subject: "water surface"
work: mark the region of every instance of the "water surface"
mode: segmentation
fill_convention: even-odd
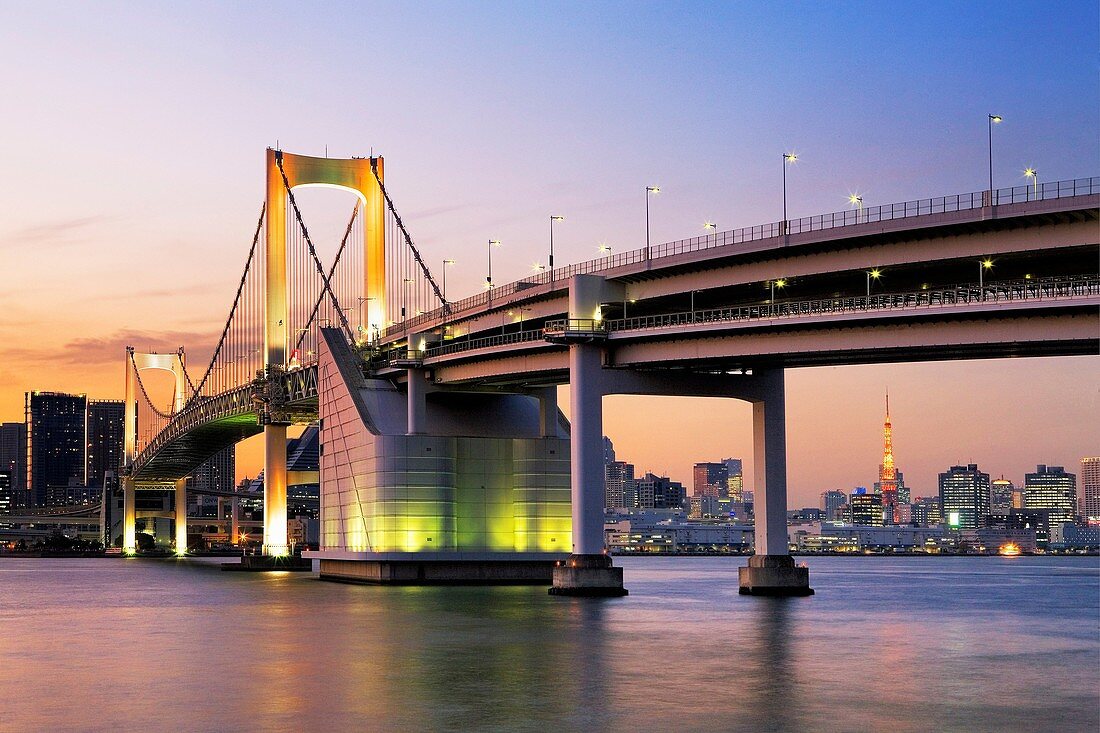
[[[857,558],[810,558],[811,582],[819,594],[804,599],[761,599],[737,595],[736,568],[744,558],[620,558],[631,596],[612,600],[551,598],[542,587],[376,587],[322,583],[309,575],[228,573],[194,562],[108,559],[0,559],[0,730],[368,730],[845,731],[1095,731],[1100,729],[1100,562],[1095,558]]]

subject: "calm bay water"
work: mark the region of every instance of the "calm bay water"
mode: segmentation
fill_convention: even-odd
[[[107,559],[0,559],[0,730],[301,730],[358,730],[857,731],[1095,731],[1100,729],[1100,562],[1095,558],[810,558],[814,598],[764,599],[738,596],[735,571],[744,558],[621,558],[631,596],[617,600],[560,599],[540,587],[371,587],[321,583],[309,575],[226,573],[195,563]]]

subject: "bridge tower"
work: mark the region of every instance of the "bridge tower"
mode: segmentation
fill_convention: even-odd
[[[148,370],[170,371],[174,378],[174,394],[170,412],[177,412],[182,409],[187,397],[185,389],[186,381],[184,352],[182,347],[173,353],[137,353],[132,346],[127,348],[125,371],[124,436],[123,466],[131,466],[137,454],[137,415],[139,390],[145,391],[140,379],[140,372]],[[125,472],[121,480],[124,500],[123,521],[123,551],[128,554],[136,553],[136,480]],[[177,547],[186,547],[186,505],[184,501],[182,509],[177,504],[176,535]],[[177,489],[177,501],[183,492]],[[182,522],[182,537],[179,531]]]
[[[289,344],[288,324],[290,295],[287,274],[287,224],[289,191],[299,187],[322,187],[343,189],[355,193],[361,199],[364,218],[364,274],[363,293],[366,305],[368,334],[379,332],[385,327],[385,200],[379,182],[384,180],[382,157],[345,159],[323,158],[291,154],[269,148],[266,152],[266,270],[264,340],[265,370],[269,382],[276,380],[288,368]],[[265,454],[264,473],[264,555],[275,556],[289,555],[287,532],[287,497],[286,436],[290,418],[273,403],[267,403],[260,416],[264,429]]]

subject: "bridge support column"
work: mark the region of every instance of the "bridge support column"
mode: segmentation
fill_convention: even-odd
[[[423,370],[410,367],[407,371],[407,435],[420,434],[425,433],[426,411],[426,384]]]
[[[124,554],[135,554],[137,549],[136,540],[136,495],[134,478],[125,475],[122,479],[123,499],[123,540],[122,545]]]
[[[553,584],[548,593],[555,595],[578,596],[622,596],[628,593],[623,587],[622,568],[613,567],[610,555],[606,553],[604,530],[605,478],[603,454],[602,405],[602,351],[599,345],[576,343],[569,345],[571,426],[570,443],[573,552],[565,564],[553,568]]]
[[[230,506],[231,521],[230,522],[230,532],[231,544],[237,547],[240,543],[239,520],[239,514],[238,499],[235,497],[231,499]]]
[[[814,594],[808,583],[808,568],[796,567],[789,553],[786,514],[785,386],[783,369],[755,370],[753,378],[759,381],[758,399],[753,402],[753,429],[755,476],[755,554],[750,558],[748,566],[739,568],[739,593],[748,595],[801,596]]]
[[[287,530],[287,424],[268,424],[264,426],[265,448],[264,513],[264,539],[263,554],[274,557],[288,556],[290,552]]]
[[[558,433],[558,421],[559,415],[557,393],[557,387],[548,387],[540,390],[537,395],[539,401],[540,433],[541,437],[556,437]]]
[[[175,551],[177,555],[184,555],[187,551],[187,511],[186,488],[186,478],[175,481]]]

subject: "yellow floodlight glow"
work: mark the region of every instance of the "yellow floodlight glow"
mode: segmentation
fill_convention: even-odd
[[[600,242],[598,246],[598,251],[602,253],[610,253],[612,250],[612,246],[604,242]]]
[[[647,192],[655,194],[659,194],[661,190],[659,186],[647,186],[646,189]]]
[[[564,221],[565,217],[561,215],[551,215],[551,217],[550,217],[552,221]]]
[[[787,282],[785,279],[777,279],[775,282],[776,287],[777,287],[781,288],[785,286]]]
[[[537,262],[532,264],[531,268],[533,272],[539,272],[545,269],[545,266]]]
[[[989,119],[992,123],[996,124],[1002,122],[1003,118],[999,115],[990,114]]]
[[[703,223],[703,228],[709,230],[715,230],[717,225],[713,222],[708,220]]]
[[[984,269],[992,269],[993,265],[993,261],[987,258],[980,263]]]
[[[442,261],[444,265],[455,265],[456,261],[452,259],[446,259]]]
[[[874,279],[879,279],[881,275],[881,270],[877,269],[872,269],[869,274]]]
[[[785,161],[791,164],[795,163],[798,158],[798,154],[791,152],[782,154]]]
[[[490,239],[489,244],[496,247],[500,247],[501,245],[501,241],[499,240],[491,240]]]

